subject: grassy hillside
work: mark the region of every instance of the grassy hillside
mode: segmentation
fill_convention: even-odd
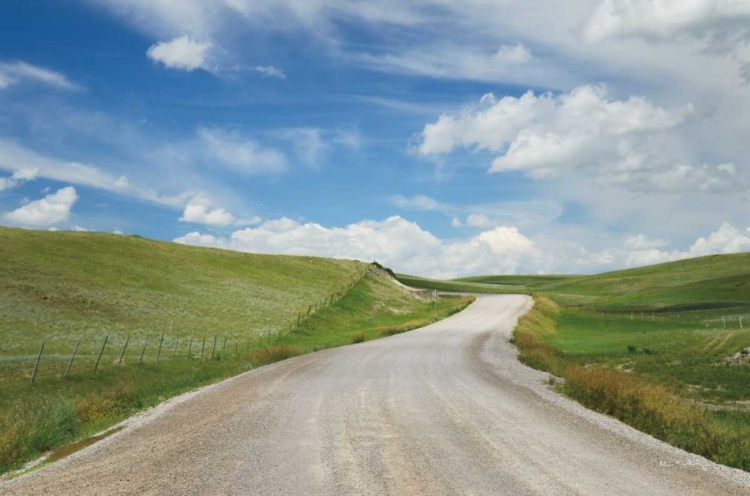
[[[528,288],[533,288],[541,285],[569,280],[581,277],[573,275],[493,275],[489,276],[478,276],[453,279],[453,281],[487,284],[492,284],[506,286],[520,286]]]
[[[436,310],[432,299],[402,288],[378,267],[357,262],[315,258],[254,255],[150,241],[141,238],[92,233],[53,233],[0,228],[0,382],[0,473],[16,467],[42,453],[94,434],[137,411],[180,393],[268,363],[312,351],[387,336],[444,317],[468,305],[470,298],[441,298]],[[47,340],[35,384],[29,384],[40,341]],[[82,342],[68,378],[64,375],[78,337]]]
[[[459,280],[440,280],[413,276],[402,274],[397,274],[398,280],[409,287],[424,289],[436,289],[439,291],[465,293],[494,293],[499,294],[526,293],[529,291],[524,287],[507,284],[488,284],[476,282],[470,282]]]
[[[436,303],[431,296],[423,294],[416,298],[413,291],[394,285],[392,278],[385,272],[371,265],[363,279],[350,290],[345,298],[313,315],[298,329],[283,337],[281,342],[311,349],[338,346],[385,336],[424,326],[443,318],[463,308],[475,299],[471,297],[466,298],[441,296]]]
[[[566,303],[594,304],[609,310],[640,310],[677,311],[750,307],[750,253],[710,256],[645,267],[565,280],[543,284],[535,287],[538,292],[555,295]]]
[[[163,333],[173,339],[227,334],[230,339],[286,328],[299,312],[352,284],[365,270],[366,265],[358,262],[307,257],[256,255],[152,241],[138,237],[86,232],[47,232],[0,228],[0,336],[0,357],[34,354],[44,339],[49,353],[69,353],[77,338],[88,344],[100,343],[104,335],[109,335],[112,346],[121,345],[129,334],[135,342]]]

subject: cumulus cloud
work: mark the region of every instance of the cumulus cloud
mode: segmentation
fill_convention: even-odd
[[[707,236],[699,238],[686,250],[665,250],[659,249],[669,244],[661,240],[649,240],[642,235],[635,238],[629,238],[626,243],[626,249],[631,250],[626,261],[626,266],[639,266],[674,261],[689,258],[717,254],[724,254],[750,251],[750,228],[743,232],[725,221],[718,229]]]
[[[232,225],[235,226],[247,226],[259,224],[263,220],[257,216],[249,218],[237,218],[235,215],[223,208],[215,206],[209,197],[203,194],[199,194],[192,197],[186,204],[182,215],[179,219],[180,222],[199,224],[218,228]]]
[[[72,82],[64,75],[54,71],[20,61],[13,62],[0,62],[0,90],[6,89],[12,86],[22,83],[34,83],[47,85],[58,89],[69,90],[81,90],[80,86]]]
[[[671,145],[672,133],[695,112],[691,103],[670,109],[656,105],[645,97],[633,96],[623,100],[610,99],[605,86],[580,86],[567,93],[537,95],[530,91],[519,97],[507,96],[499,99],[491,94],[483,96],[478,104],[467,106],[459,112],[441,115],[435,122],[426,125],[419,136],[415,149],[421,156],[444,155],[462,147],[495,154],[489,172],[521,171],[534,179],[550,179],[584,169],[599,182],[624,188],[634,192],[696,192],[715,193],[746,189],[747,185],[735,177],[737,170],[733,163],[694,165],[682,163],[680,148]]]
[[[642,37],[652,39],[673,39],[682,35],[701,36],[745,36],[747,32],[747,24],[750,20],[750,3],[736,0],[700,0],[678,1],[630,0],[604,0],[596,7],[585,25],[584,32],[588,41],[598,41],[613,37]]]
[[[234,231],[229,238],[225,238],[193,232],[174,240],[180,243],[219,247],[248,252],[325,256],[369,261],[376,260],[398,270],[405,270],[414,273],[443,277],[475,273],[513,273],[538,254],[533,242],[514,227],[501,226],[484,232],[470,239],[454,241],[442,241],[416,224],[395,215],[382,221],[364,221],[343,227],[327,227],[314,223],[301,223],[285,218],[267,221],[257,227]]]
[[[147,55],[150,59],[161,63],[167,68],[180,70],[191,71],[200,68],[205,68],[206,60],[211,47],[211,43],[202,43],[192,40],[186,36],[182,36],[167,42],[160,42],[153,45],[147,50]]]
[[[236,132],[211,128],[199,128],[198,136],[207,154],[207,158],[218,164],[229,168],[246,175],[273,175],[283,173],[287,168],[287,162],[285,156],[279,151],[264,147],[256,142]]]
[[[473,213],[468,216],[466,220],[466,224],[472,227],[482,228],[486,228],[493,227],[495,224],[487,215],[479,213]]]
[[[200,196],[196,196],[187,203],[182,216],[179,220],[183,222],[202,224],[210,226],[226,226],[235,222],[234,215],[222,208],[213,207],[212,203],[208,198]]]
[[[58,190],[57,192],[50,194],[39,200],[33,201],[24,205],[13,211],[4,214],[5,220],[13,224],[28,227],[49,227],[67,221],[70,217],[71,210],[78,198],[75,188],[70,186]]]
[[[286,75],[283,70],[274,66],[270,65],[271,66],[256,66],[252,69],[264,77],[271,77],[281,79],[286,79]]]

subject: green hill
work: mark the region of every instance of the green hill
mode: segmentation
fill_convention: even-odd
[[[0,472],[12,469],[45,452],[92,435],[143,408],[157,404],[174,395],[274,361],[317,350],[388,336],[443,318],[467,306],[472,298],[442,297],[436,306],[431,298],[398,285],[386,271],[376,264],[308,257],[257,255],[153,241],[138,237],[86,232],[48,232],[0,228],[0,447]],[[42,341],[44,352],[33,385],[31,380]]]
[[[0,356],[34,352],[43,339],[49,351],[69,352],[78,336],[87,342],[109,335],[112,342],[120,342],[131,334],[135,340],[164,332],[169,336],[182,337],[225,334],[232,338],[288,328],[298,313],[353,284],[366,269],[365,263],[309,257],[258,255],[153,241],[138,237],[86,232],[50,232],[0,228],[0,336]]]
[[[535,286],[534,290],[547,294],[565,304],[593,304],[608,310],[638,310],[675,311],[750,307],[750,252],[741,254],[715,255],[644,267],[558,281]]]
[[[493,275],[489,276],[480,276],[457,278],[452,281],[475,283],[486,284],[491,284],[507,286],[522,286],[530,288],[550,283],[558,282],[581,277],[573,275]]]

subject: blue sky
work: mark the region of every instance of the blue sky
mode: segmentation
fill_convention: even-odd
[[[750,250],[746,133],[750,103],[750,55],[746,29],[750,8],[746,3],[694,0],[666,6],[654,1],[594,0],[521,2],[472,0],[459,4],[442,0],[346,2],[327,0],[67,0],[55,2],[9,0],[0,7],[0,223],[38,229],[81,229],[123,233],[236,250],[373,259],[404,272],[443,277],[484,273],[594,272],[707,254]]]

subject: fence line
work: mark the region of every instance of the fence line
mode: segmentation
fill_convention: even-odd
[[[107,334],[100,346],[92,343],[88,345],[82,336],[77,337],[71,354],[45,353],[45,346],[49,349],[47,340],[43,340],[33,362],[30,377],[31,384],[46,378],[60,378],[67,379],[84,373],[87,369],[91,375],[96,375],[99,370],[119,370],[124,362],[128,365],[129,359],[128,350],[133,339],[132,334],[128,334],[123,342]],[[245,353],[251,353],[252,335],[258,335],[258,349],[271,347],[275,339],[277,345],[286,334],[292,333],[318,312],[343,298],[366,275],[366,270],[333,293],[325,296],[322,300],[305,303],[306,313],[303,306],[286,324],[282,324],[277,331],[268,327],[264,344],[263,334],[247,333]],[[158,348],[149,352],[150,334],[146,334],[136,362],[141,366],[149,361],[149,355],[155,364],[183,359],[188,360],[197,359],[192,355],[194,335],[190,336],[185,355],[180,354],[180,343],[183,336],[175,336],[171,338],[163,331],[160,336]],[[222,360],[229,356],[227,352],[227,343],[231,351],[234,340],[234,358],[241,356],[242,350],[241,341],[245,341],[244,335],[231,338],[225,331],[220,354],[215,353],[219,335],[214,332],[210,360]],[[3,366],[18,368],[19,374],[28,378],[29,369],[25,369],[26,358],[21,357],[17,360],[11,357]],[[169,361],[162,356],[163,345],[169,346],[170,339],[174,339],[173,352]],[[207,336],[203,334],[200,360],[206,360],[206,352],[205,348]]]

